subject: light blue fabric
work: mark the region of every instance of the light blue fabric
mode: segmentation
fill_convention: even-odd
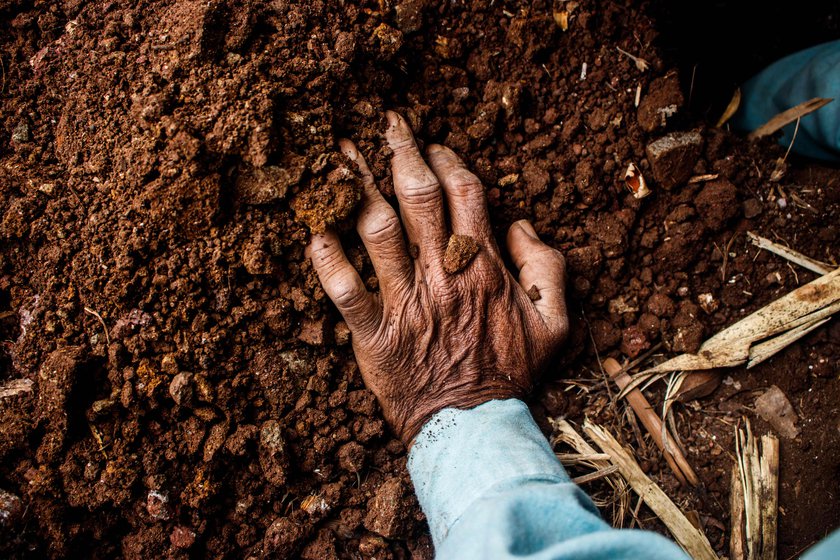
[[[802,556],[802,560],[837,560],[840,556],[840,530],[835,530],[834,532],[809,550]]]
[[[751,132],[779,113],[815,97],[834,98],[833,102],[801,119],[799,129],[792,150],[803,155],[829,161],[840,162],[840,39],[801,51],[777,61],[748,81],[742,88],[742,99],[741,108],[732,121],[733,127]],[[786,146],[790,144],[796,123],[785,126],[780,142]]]
[[[434,416],[420,431],[409,454],[408,467],[421,506],[428,520],[438,559],[502,559],[557,560],[561,559],[608,560],[634,559],[667,560],[688,558],[677,545],[660,535],[644,531],[611,529],[600,517],[592,502],[579,487],[572,483],[522,401],[510,400],[491,401],[469,410],[445,409]]]

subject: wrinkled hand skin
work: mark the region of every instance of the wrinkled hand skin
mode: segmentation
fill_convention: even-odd
[[[564,293],[565,264],[562,255],[540,241],[531,225],[525,220],[512,224],[507,236],[507,249],[519,273],[518,280],[507,270],[493,236],[483,186],[452,151],[438,144],[427,147],[428,166],[420,153],[407,122],[396,113],[388,112],[387,142],[392,150],[392,174],[400,211],[400,217],[379,192],[366,162],[349,140],[340,141],[340,149],[357,164],[366,186],[356,226],[378,276],[380,292],[371,294],[345,255],[334,231],[313,236],[308,251],[325,291],[341,312],[351,331],[355,355],[364,381],[377,398],[387,421],[406,445],[410,445],[420,428],[437,412],[448,407],[468,409],[493,399],[522,397],[530,391],[537,375],[565,338],[568,324]],[[480,245],[479,252],[463,271],[452,275],[443,270],[443,259],[450,233],[472,236]],[[525,292],[535,285],[540,298],[533,302]],[[413,260],[407,247],[414,245],[420,249]]]

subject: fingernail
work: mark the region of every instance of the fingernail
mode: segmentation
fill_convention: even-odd
[[[349,158],[353,161],[356,161],[358,157],[358,153],[356,149],[354,144],[350,140],[342,137],[339,141],[339,146],[343,153]]]
[[[518,221],[517,224],[527,235],[535,239],[539,239],[537,233],[531,223],[527,220],[523,219]]]
[[[401,116],[397,113],[388,109],[386,112],[386,117],[390,126],[395,127],[399,126],[401,121]]]
[[[432,154],[445,151],[445,147],[439,144],[430,144],[427,148],[427,152],[428,154]]]

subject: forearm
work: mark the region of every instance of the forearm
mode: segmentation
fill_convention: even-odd
[[[570,480],[523,403],[517,400],[490,401],[471,410],[446,409],[434,416],[421,430],[410,453],[408,466],[421,505],[428,519],[438,558],[528,557],[541,559],[580,558],[592,559],[644,557],[655,558],[685,558],[678,547],[660,536],[640,531],[614,531],[601,519],[589,498]]]

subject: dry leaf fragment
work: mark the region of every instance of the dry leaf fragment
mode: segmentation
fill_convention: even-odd
[[[567,31],[569,26],[569,12],[564,10],[562,11],[554,11],[553,15],[555,23],[560,27],[562,31]]]
[[[823,107],[834,100],[831,98],[814,98],[787,110],[773,117],[766,123],[752,132],[749,136],[750,140],[764,137],[774,133],[791,123],[802,117]]]
[[[644,177],[635,164],[631,162],[628,166],[624,177],[626,185],[636,199],[641,199],[649,195],[651,192],[647,186]]]
[[[513,173],[502,177],[498,182],[498,186],[502,187],[510,185],[516,182],[519,178],[519,174]]]
[[[799,435],[799,429],[795,426],[798,418],[789,400],[782,390],[774,384],[773,386],[755,400],[755,408],[757,413],[776,430],[779,434],[787,439],[793,439]]]
[[[739,108],[741,100],[741,89],[737,87],[730,101],[717,123],[715,128],[720,128],[736,113]]]

